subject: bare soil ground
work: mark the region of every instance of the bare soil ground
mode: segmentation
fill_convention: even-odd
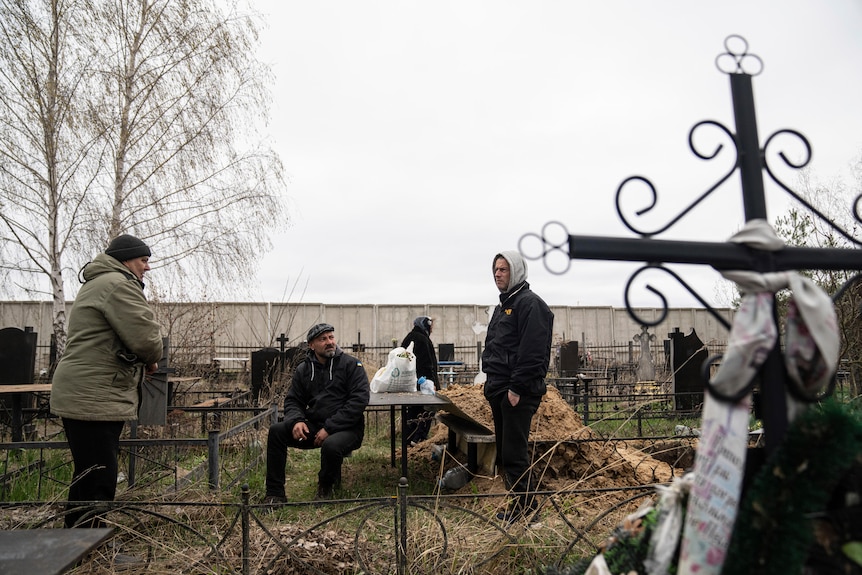
[[[642,444],[598,441],[591,429],[583,425],[582,419],[562,397],[556,388],[549,387],[534,418],[530,437],[533,444],[533,460],[537,461],[535,471],[541,478],[540,489],[553,491],[584,487],[607,488],[670,482],[674,475],[681,475],[682,471],[643,451]],[[494,430],[492,415],[481,385],[454,385],[437,392],[447,397],[463,412],[489,429]],[[447,428],[439,423],[432,431],[428,440],[411,449],[409,457],[417,461],[429,459],[435,446],[446,443]],[[502,481],[499,477],[484,479],[480,477],[475,480],[481,489],[501,488]]]

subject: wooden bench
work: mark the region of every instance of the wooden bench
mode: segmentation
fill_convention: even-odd
[[[476,474],[478,470],[478,452],[477,447],[478,443],[495,444],[495,434],[479,423],[445,412],[438,412],[436,416],[439,421],[448,427],[448,436],[447,449],[454,454],[458,449],[458,434],[467,444],[467,468],[472,474]]]

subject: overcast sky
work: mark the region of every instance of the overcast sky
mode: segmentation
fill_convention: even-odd
[[[497,302],[490,261],[501,250],[516,249],[523,234],[540,232],[548,221],[561,221],[572,234],[634,237],[618,218],[613,198],[620,183],[632,174],[648,177],[658,188],[657,221],[667,221],[712,185],[727,168],[727,162],[698,160],[688,148],[688,131],[700,120],[717,120],[735,132],[728,77],[714,65],[728,35],[742,35],[765,66],[753,82],[761,143],[774,131],[790,127],[806,135],[814,149],[810,169],[822,181],[849,177],[849,166],[862,150],[862,3],[858,0],[744,0],[715,2],[618,0],[586,1],[473,1],[257,0],[254,5],[268,16],[261,56],[274,70],[272,138],[289,178],[287,192],[291,224],[275,237],[276,249],[265,257],[257,300],[335,304],[485,304]],[[574,260],[566,274],[549,274],[542,261],[529,261],[529,283],[551,305],[623,305],[623,287],[637,264]],[[739,178],[738,174],[660,238],[723,242],[743,224]],[[711,302],[723,306],[720,276],[705,266],[677,266],[677,270]],[[767,183],[767,206],[771,220],[787,209],[786,194]],[[697,305],[671,281],[660,280],[672,306]],[[644,292],[633,299],[635,305],[658,305]],[[786,181],[795,182],[796,172],[787,171]]]

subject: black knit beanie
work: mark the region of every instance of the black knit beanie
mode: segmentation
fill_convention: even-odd
[[[131,235],[123,234],[112,240],[104,253],[108,254],[121,262],[145,256],[151,256],[150,248],[140,239]]]

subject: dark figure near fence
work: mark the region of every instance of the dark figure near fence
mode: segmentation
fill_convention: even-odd
[[[125,422],[138,418],[140,388],[145,372],[156,371],[163,352],[160,328],[143,293],[143,275],[149,269],[150,248],[137,237],[122,234],[110,243],[104,254],[99,254],[81,270],[84,281],[69,315],[67,346],[53,377],[50,401],[51,412],[61,418],[74,463],[73,477],[68,496],[71,509],[79,501],[113,501],[116,493],[118,468],[119,440]],[[74,510],[65,516],[65,527],[99,527],[99,521],[82,520],[85,510]]]
[[[414,319],[414,326],[401,342],[401,347],[407,348],[411,342],[414,344],[413,351],[416,358],[416,374],[417,378],[423,377],[435,383],[435,387],[439,387],[438,381],[438,361],[434,346],[430,339],[433,328],[433,319],[426,316],[420,316]],[[430,413],[426,412],[423,406],[411,405],[406,408],[407,425],[406,430],[408,436],[406,440],[410,443],[418,443],[427,439],[433,417]]]
[[[545,377],[548,370],[552,340],[553,314],[545,302],[528,285],[526,263],[518,251],[504,251],[494,257],[492,267],[495,283],[500,292],[500,304],[496,306],[488,327],[482,359],[482,369],[487,375],[484,394],[491,407],[495,429],[497,466],[502,469],[506,488],[516,493],[506,511],[498,514],[498,518],[511,523],[522,517],[532,520],[536,501],[531,493],[534,489],[529,451],[529,434],[532,420],[546,391]]]
[[[346,353],[337,345],[333,325],[322,323],[311,327],[306,337],[309,347],[305,360],[295,370],[290,387],[285,398],[283,421],[274,424],[269,428],[267,450],[265,504],[286,502],[285,483],[285,469],[288,447],[303,449],[320,448],[321,462],[315,499],[331,499],[335,489],[340,488],[343,459],[360,447],[364,436],[364,413],[369,401],[369,382],[363,364],[356,358]]]

